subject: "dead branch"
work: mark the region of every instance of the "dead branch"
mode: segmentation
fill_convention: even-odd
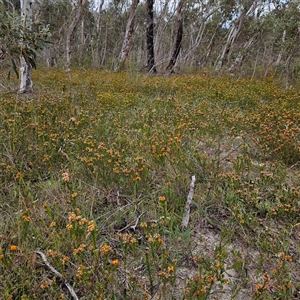
[[[68,289],[71,295],[75,300],[79,300],[79,299],[74,290],[67,280],[63,277],[63,275],[59,272],[51,265],[47,259],[46,255],[43,252],[39,251],[33,251],[38,254],[39,254],[46,265],[53,273],[63,281],[65,285]]]
[[[196,178],[193,174],[190,186],[189,195],[188,193],[187,199],[185,211],[182,220],[182,230],[186,229],[187,225],[188,226],[190,215],[190,208],[193,198],[194,194],[195,182]]]
[[[138,217],[135,222],[132,222],[128,224],[128,225],[123,228],[117,231],[119,232],[116,233],[119,233],[125,230],[130,229],[134,231],[135,231],[138,225],[140,218],[146,213],[144,212],[142,213],[138,216]],[[135,225],[132,225],[133,224]]]

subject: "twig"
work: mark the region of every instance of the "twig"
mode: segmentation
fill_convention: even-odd
[[[297,162],[290,167],[288,168],[291,169],[295,167],[300,164],[300,162]]]
[[[188,225],[190,216],[190,208],[193,198],[194,194],[195,182],[196,178],[193,174],[190,186],[189,195],[188,193],[187,200],[185,210],[182,220],[182,227],[183,231]]]
[[[2,86],[6,91],[10,90],[4,86],[5,85],[0,84],[1,88]]]
[[[138,225],[139,221],[143,214],[145,214],[145,212],[144,212],[140,214],[137,219],[134,225],[129,228],[133,229],[135,232],[135,230]]]
[[[121,206],[120,199],[120,195],[119,190],[117,190],[116,195],[117,205],[120,206]]]
[[[74,290],[67,280],[63,277],[63,275],[56,270],[48,261],[45,254],[43,252],[39,251],[33,251],[38,254],[39,254],[46,265],[56,276],[63,280],[63,281],[65,285],[68,289],[71,295],[75,300],[79,300],[79,299]]]
[[[151,223],[157,223],[161,220],[165,218],[165,216],[162,216],[157,219],[154,219],[147,222]]]
[[[119,232],[116,233],[119,233],[123,231],[129,229],[133,229],[131,230],[135,231],[137,226],[138,226],[139,221],[143,214],[144,216],[145,212],[144,212],[140,214],[134,223],[134,226],[133,224],[132,226],[133,222],[129,223],[128,225],[123,228],[117,231]]]

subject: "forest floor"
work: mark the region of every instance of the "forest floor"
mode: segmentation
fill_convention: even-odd
[[[68,74],[58,69],[42,69],[34,72],[35,95],[27,98],[12,92],[15,82],[1,83],[0,138],[1,142],[0,171],[0,299],[262,299],[300,299],[300,103],[299,89],[281,89],[274,79],[253,80],[211,76],[203,73],[186,76],[147,76],[138,74],[75,70]]]

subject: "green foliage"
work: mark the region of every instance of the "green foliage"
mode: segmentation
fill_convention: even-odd
[[[48,27],[46,27],[39,23],[32,23],[32,29],[25,28],[20,16],[17,15],[8,11],[0,10],[0,42],[1,46],[0,53],[0,59],[2,60],[9,61],[12,69],[18,78],[18,70],[19,60],[21,56],[34,68],[36,68],[36,63],[38,51],[42,50],[45,44],[45,43],[49,42],[51,35]],[[10,76],[10,71],[7,75]]]
[[[250,299],[292,299],[298,292],[299,222],[300,197],[299,182],[299,140],[295,139],[299,133],[298,90],[282,91],[272,80],[262,81],[237,80],[225,77],[213,77],[202,74],[196,76],[150,77],[119,72],[111,73],[92,70],[66,73],[59,70],[42,69],[33,72],[36,89],[35,97],[23,102],[11,94],[1,94],[0,133],[1,146],[0,169],[0,293],[4,299],[65,299],[69,297],[63,281],[56,277],[35,251],[42,251],[51,265],[71,284],[79,298],[96,299],[151,299],[156,296],[165,299],[221,299],[223,294],[233,299],[246,296]],[[191,175],[197,176],[188,229],[182,232],[181,226]],[[283,141],[289,147],[274,151]]]

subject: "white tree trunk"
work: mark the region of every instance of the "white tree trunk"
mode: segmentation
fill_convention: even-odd
[[[33,91],[32,74],[32,67],[30,63],[21,55],[20,62],[20,85],[19,89],[20,93],[32,93]],[[31,30],[32,22],[32,17],[33,1],[31,0],[20,0],[21,8],[21,15],[23,22],[24,30]],[[22,51],[23,53],[23,49],[21,49]]]
[[[72,51],[71,47],[72,41],[72,36],[74,33],[76,27],[82,15],[83,6],[85,5],[86,0],[78,0],[77,5],[76,7],[74,3],[74,5],[70,16],[70,22],[69,27],[67,32],[66,41],[66,60],[67,70],[69,69],[71,62]]]
[[[130,52],[132,44],[132,38],[134,30],[134,24],[137,7],[139,3],[139,0],[132,0],[128,22],[127,23],[126,30],[125,34],[121,51],[119,57],[119,65],[117,69],[122,68],[123,65]]]
[[[286,36],[287,32],[286,29],[284,29],[282,39],[282,44],[280,52],[275,63],[275,66],[278,66],[280,64],[284,51],[284,45],[286,40]]]
[[[237,38],[240,32],[242,26],[244,22],[246,16],[253,12],[256,7],[256,3],[253,2],[252,4],[245,6],[241,13],[236,20],[232,21],[231,27],[227,37],[227,40],[223,48],[223,50],[217,61],[215,65],[215,69],[219,71],[222,67],[226,56],[229,61],[230,53],[231,55],[233,45]]]
[[[256,39],[258,35],[258,33],[255,33],[249,40],[245,42],[243,47],[238,54],[231,66],[228,70],[228,71],[232,71],[236,70],[237,67],[240,67],[245,57],[245,52],[252,46]]]

